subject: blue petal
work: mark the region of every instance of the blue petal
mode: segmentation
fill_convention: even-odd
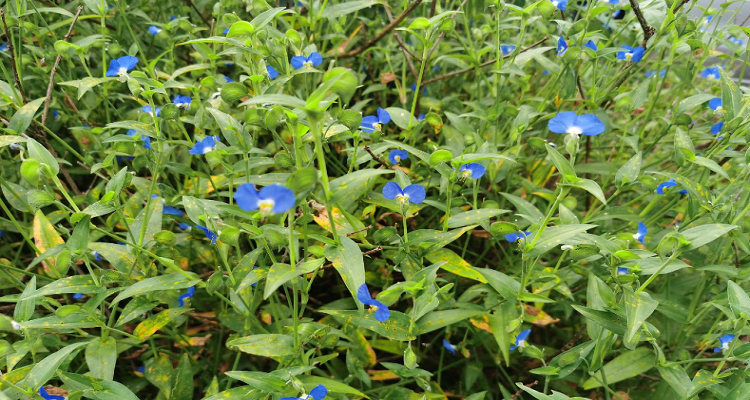
[[[518,241],[522,236],[518,233],[510,233],[505,235],[505,240],[512,243]]]
[[[149,25],[148,32],[152,35],[156,35],[162,30],[157,27],[153,25],[151,25],[150,27]]]
[[[382,108],[378,108],[377,112],[378,122],[382,124],[386,124],[390,122],[391,121],[391,117],[387,110],[386,110]]]
[[[110,63],[109,67],[106,73],[107,78],[108,77],[117,77],[118,75],[119,69],[119,65],[118,61],[113,59]]]
[[[379,123],[378,117],[374,116],[365,116],[362,120],[360,128],[362,129],[362,131],[370,133],[374,132],[374,125]]]
[[[239,186],[235,192],[234,199],[236,203],[242,210],[247,211],[252,211],[258,209],[259,205],[258,203],[260,199],[257,191],[253,184],[246,183]]]
[[[191,226],[189,224],[185,223],[180,223],[178,226],[179,229],[184,231],[192,229],[191,228]]]
[[[456,354],[456,347],[450,343],[445,339],[443,339],[443,343],[442,341],[444,348],[445,348],[455,356]]]
[[[403,189],[403,193],[409,196],[409,202],[414,204],[418,204],[422,203],[425,199],[426,195],[426,190],[424,186],[416,184],[412,184]]]
[[[183,216],[185,214],[181,210],[171,206],[164,206],[163,209],[163,214],[179,216]]]
[[[710,100],[708,104],[711,109],[715,111],[717,108],[722,107],[722,99],[720,98],[714,98]]]
[[[311,62],[313,66],[317,66],[321,65],[323,60],[322,55],[318,52],[314,52],[308,56],[307,60]]]
[[[590,136],[597,136],[605,131],[605,125],[596,115],[592,114],[583,114],[585,115],[578,116],[575,122],[576,125],[581,128],[583,135]]]
[[[189,288],[188,288],[187,292],[178,297],[179,308],[184,306],[184,301],[185,299],[193,297],[195,293],[195,287],[191,287]]]
[[[328,392],[327,388],[323,385],[318,385],[310,391],[309,395],[314,399],[317,400],[321,400],[326,397]]]
[[[378,308],[375,312],[375,319],[380,322],[386,322],[390,317],[390,311],[386,305],[376,300],[373,301],[376,304],[372,304]]]
[[[373,304],[374,300],[371,296],[368,288],[366,284],[362,284],[359,288],[357,292],[357,299],[365,305],[369,306]]]
[[[592,49],[593,51],[597,51],[598,49],[596,45],[593,41],[594,40],[590,40],[583,46]]]
[[[466,170],[470,171],[470,178],[475,179],[479,179],[485,174],[486,168],[482,164],[476,163],[469,163],[461,166],[460,171]]]
[[[119,67],[124,67],[129,71],[133,69],[138,63],[139,62],[138,58],[137,58],[133,56],[123,56],[117,60]]]
[[[576,113],[571,111],[568,111],[559,113],[552,118],[548,123],[548,129],[555,133],[562,134],[567,133],[569,127],[573,125],[578,117]]]
[[[647,229],[646,225],[642,222],[638,222],[638,228],[637,232],[638,238],[641,244],[644,244],[645,237],[647,233]]]
[[[302,56],[293,56],[291,60],[291,64],[294,69],[301,69],[304,65],[306,61],[306,57]]]
[[[396,182],[390,181],[383,187],[382,192],[383,195],[386,199],[391,200],[395,199],[396,197],[404,194],[401,188]]]
[[[205,227],[200,225],[196,225],[195,227],[203,231],[207,237],[208,238],[210,239],[211,243],[211,244],[215,244],[217,240],[217,235]]]
[[[662,195],[665,193],[664,190],[665,189],[677,186],[677,183],[672,179],[670,179],[666,181],[659,184],[656,189],[656,193]]]
[[[388,155],[388,160],[389,160],[391,164],[397,164],[401,161],[407,158],[408,157],[405,157],[403,153],[407,153],[405,151],[397,149],[393,149],[395,150],[390,151]]]
[[[189,154],[197,155],[201,155],[205,154],[214,148],[217,143],[216,136],[209,136],[198,142],[196,142],[192,149],[189,152]]]
[[[282,213],[293,207],[296,201],[295,196],[293,191],[281,185],[275,184],[264,187],[260,190],[259,195],[260,199],[269,200],[274,200],[273,213]]]
[[[530,329],[528,329],[521,331],[516,337],[517,341],[521,341],[521,340],[525,341],[528,337],[530,335],[531,331]]]
[[[80,293],[76,293],[71,297],[75,300],[79,300],[84,298],[85,296],[84,294]]]
[[[711,127],[710,132],[715,135],[720,133],[723,128],[724,122],[722,121],[717,123]]]
[[[731,342],[735,337],[735,335],[731,334],[727,334],[719,338],[719,341],[723,344],[725,344]]]
[[[131,129],[126,132],[126,135],[130,136],[134,136],[138,133],[137,132],[135,129]]]
[[[279,73],[278,72],[275,68],[271,66],[267,66],[267,71],[269,78],[270,79],[272,80],[278,77]]]
[[[64,396],[50,395],[42,385],[39,390],[39,394],[45,399],[48,400],[65,400]]]
[[[558,54],[558,56],[562,56],[568,48],[567,42],[565,41],[564,37],[561,36],[558,40],[557,48]]]
[[[617,270],[617,275],[625,275],[629,274],[629,268],[625,267],[618,267]]]
[[[640,62],[643,58],[645,51],[644,47],[639,46],[633,49],[631,61],[634,62]]]

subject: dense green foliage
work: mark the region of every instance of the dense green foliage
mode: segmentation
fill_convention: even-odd
[[[263,0],[55,1],[5,0],[0,50],[0,233],[0,400],[11,399],[182,400],[323,399],[602,399],[750,399],[749,336],[750,194],[747,137],[750,112],[745,78],[750,32],[727,6],[702,10],[689,0],[611,1],[452,0],[436,1],[315,0],[270,4]]]

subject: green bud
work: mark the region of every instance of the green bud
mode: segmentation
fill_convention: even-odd
[[[565,52],[563,56],[563,59],[566,63],[573,64],[577,62],[581,55],[582,51],[579,47],[569,47]]]
[[[239,244],[239,240],[240,232],[239,228],[231,226],[225,226],[222,230],[220,234],[220,240],[225,243],[233,246],[237,246]]]
[[[69,305],[65,305],[60,307],[56,310],[55,309],[55,314],[58,318],[63,319],[65,318],[81,311],[81,307],[78,305],[73,304]]]
[[[454,19],[450,18],[444,18],[440,23],[439,30],[444,33],[446,33],[446,34],[451,32],[455,29],[456,25],[456,21]]]
[[[162,118],[169,120],[175,120],[179,118],[180,114],[179,108],[175,105],[171,103],[164,105],[162,108],[161,114]]]
[[[54,203],[56,200],[54,196],[48,192],[36,189],[33,189],[28,192],[26,197],[29,204],[36,208],[40,208]]]
[[[408,346],[405,351],[404,354],[404,365],[409,369],[413,369],[418,367],[416,354],[412,350],[411,346]]]
[[[588,22],[586,19],[581,19],[574,23],[569,29],[567,33],[567,37],[572,37],[577,34],[583,31],[585,28]]]
[[[244,116],[246,124],[254,126],[261,127],[265,126],[264,117],[265,117],[262,113],[262,109],[255,108],[251,108],[246,111]]]
[[[341,112],[338,118],[340,122],[350,130],[353,131],[357,130],[361,125],[362,120],[362,116],[361,112],[354,110],[349,109]]]
[[[209,278],[207,282],[206,288],[206,292],[210,295],[219,290],[224,286],[224,281],[223,277],[224,277],[223,273],[219,272],[212,274]]]
[[[57,256],[55,262],[55,267],[56,277],[64,277],[67,275],[72,257],[72,253],[67,249],[60,252]]]
[[[230,104],[234,103],[248,95],[247,89],[242,83],[236,82],[231,82],[224,85],[221,90],[221,97],[225,102]]]
[[[675,125],[679,125],[686,126],[692,123],[692,118],[688,115],[684,113],[680,113],[676,118],[675,121]]]
[[[286,36],[287,38],[294,47],[301,47],[302,38],[298,32],[292,29],[290,29],[286,31]]]
[[[325,251],[323,247],[316,245],[314,245],[307,248],[308,252],[309,252],[317,257],[324,257],[324,255]]]
[[[265,113],[264,119],[264,123],[267,129],[275,130],[281,121],[284,115],[284,109],[279,105],[273,107]]]
[[[203,78],[200,82],[200,86],[205,87],[212,88],[216,86],[216,81],[215,77],[211,76],[210,76]]]
[[[23,179],[33,186],[37,186],[39,178],[40,172],[41,163],[37,159],[33,158],[28,158],[22,162],[20,172]]]
[[[176,242],[176,236],[173,232],[165,230],[161,230],[154,235],[154,239],[159,243],[169,246],[173,246]]]
[[[537,4],[537,9],[542,17],[543,19],[548,20],[551,18],[556,10],[556,7],[550,2],[546,1],[542,1]]]
[[[274,160],[276,164],[279,168],[285,169],[293,166],[294,165],[294,161],[293,160],[289,155],[284,152],[279,152],[274,156]]]
[[[536,150],[546,150],[546,143],[547,143],[545,139],[538,137],[531,137],[533,138],[529,138],[527,142],[529,146],[530,146]]]
[[[117,43],[110,43],[108,47],[107,48],[107,53],[110,57],[115,58],[119,57],[122,51],[122,47]]]

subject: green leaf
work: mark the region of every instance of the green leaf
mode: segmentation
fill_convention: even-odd
[[[181,356],[180,361],[171,378],[171,393],[170,400],[192,400],[194,392],[194,383],[193,372],[191,364],[191,356],[185,352]]]
[[[345,175],[330,181],[330,188],[333,195],[330,201],[334,204],[348,200],[358,198],[365,194],[368,188],[370,188],[374,178],[384,174],[390,174],[395,172],[391,170],[371,169],[363,169]]]
[[[268,272],[264,292],[264,299],[266,299],[278,289],[283,284],[300,275],[311,273],[321,267],[325,261],[324,259],[310,259],[308,261],[298,264],[296,268],[288,264],[276,263],[272,265]]]
[[[742,95],[737,86],[736,86],[728,72],[722,68],[720,69],[721,75],[721,89],[722,107],[725,113],[725,120],[730,121],[736,117],[742,117],[738,114],[742,107]]]
[[[246,133],[242,125],[232,116],[214,108],[207,108],[207,109],[215,119],[222,133],[222,135],[230,145],[245,150],[249,149],[250,144],[252,140],[249,134]]]
[[[604,204],[607,205],[606,199],[603,192],[601,188],[597,183],[592,180],[586,179],[577,179],[574,183],[564,184],[559,184],[559,186],[569,186],[579,188],[587,191],[595,197]]]
[[[110,80],[114,80],[116,78],[99,78],[87,77],[80,80],[68,81],[59,83],[59,85],[74,87],[78,89],[77,96],[78,101],[89,91],[100,84]]]
[[[163,211],[163,203],[161,198],[152,198],[147,204],[139,213],[137,217],[129,225],[129,240],[138,245],[147,245],[153,241],[154,235],[162,229]],[[144,224],[146,224],[145,231],[141,231]],[[140,236],[143,232],[143,237]]]
[[[714,98],[715,96],[711,94],[702,93],[695,95],[691,96],[681,101],[679,105],[677,115],[693,109],[698,106]]]
[[[260,372],[232,371],[228,371],[224,374],[234,379],[241,381],[254,388],[269,393],[276,393],[283,392],[286,388],[286,384],[285,380],[276,377],[268,373]]]
[[[687,374],[681,366],[677,364],[669,364],[665,365],[658,365],[657,367],[659,372],[662,377],[675,391],[681,398],[688,398],[688,394],[692,385],[692,383]]]
[[[151,301],[146,297],[135,297],[123,309],[117,321],[116,326],[120,326],[137,318],[149,311],[158,305],[159,301]]]
[[[627,320],[627,331],[623,338],[625,346],[630,349],[635,349],[640,340],[640,331],[647,318],[655,311],[659,303],[651,297],[648,293],[644,292],[636,294],[627,286],[624,290],[623,302]]]
[[[290,13],[293,13],[293,11],[284,7],[278,7],[265,11],[257,16],[250,22],[256,31],[264,27],[272,21],[279,15]]]
[[[118,382],[98,379],[94,377],[70,373],[61,371],[57,373],[70,391],[82,391],[86,390],[94,398],[98,400],[139,400],[139,398],[126,386]],[[37,388],[33,390],[38,390],[38,386]]]
[[[325,248],[325,256],[333,265],[343,280],[353,297],[356,298],[356,294],[359,287],[365,283],[365,273],[363,257],[358,245],[351,239],[344,236],[340,236],[340,246],[327,245]]]
[[[651,79],[643,79],[641,83],[636,86],[631,92],[630,97],[631,97],[631,101],[629,105],[629,109],[631,112],[640,107],[645,101],[647,97]]]
[[[513,301],[506,301],[496,306],[492,314],[488,314],[488,322],[492,332],[505,361],[506,366],[509,366],[510,360],[510,355],[511,339],[509,334],[506,330],[513,320],[517,318],[516,303]]]
[[[454,309],[450,310],[445,310],[433,311],[428,313],[416,321],[419,334],[424,334],[464,320],[470,318],[474,318],[484,314],[485,311],[465,309]]]
[[[8,129],[13,131],[19,135],[25,132],[30,125],[37,111],[44,101],[45,97],[41,97],[26,104],[17,111],[11,118],[8,124]]]
[[[701,156],[697,156],[691,161],[695,164],[700,165],[718,174],[726,179],[730,179],[729,175],[719,164],[712,160]]]
[[[56,176],[59,172],[59,164],[55,157],[50,153],[48,149],[35,140],[33,139],[28,139],[27,143],[27,147],[29,152],[29,157],[38,159],[41,163],[50,167]]]
[[[0,135],[0,148],[16,143],[20,143],[28,141],[25,137],[13,135]]]
[[[149,338],[172,321],[175,317],[188,311],[188,308],[170,308],[148,318],[137,325],[133,332],[134,335],[143,341]]]
[[[20,300],[34,299],[44,296],[71,293],[75,293],[90,294],[99,292],[103,290],[102,288],[96,285],[90,275],[78,275],[67,277],[57,280],[30,293],[24,292],[21,296]]]
[[[530,221],[535,222],[542,220],[544,218],[544,214],[540,211],[532,204],[526,200],[514,195],[507,193],[501,193],[504,197],[514,205],[521,215],[525,215],[529,217]]]
[[[641,153],[637,153],[626,163],[619,169],[616,175],[615,179],[617,187],[619,188],[625,185],[636,181],[640,173],[642,162],[642,157]]]
[[[322,11],[320,15],[321,18],[328,18],[328,19],[341,17],[372,6],[378,3],[374,0],[359,0],[357,1],[353,1],[336,4],[329,6]]]
[[[128,298],[156,291],[176,291],[188,288],[195,285],[200,281],[195,274],[191,272],[186,272],[195,278],[191,279],[179,273],[171,273],[143,280],[128,287],[113,300],[113,304]]]
[[[431,154],[429,158],[429,166],[434,167],[441,163],[447,162],[452,160],[453,156],[451,152],[447,150],[443,149],[439,149]]]
[[[252,105],[259,104],[276,104],[289,107],[294,108],[304,109],[306,104],[305,101],[293,96],[281,94],[267,94],[259,96],[250,99],[240,104],[242,106]]]
[[[385,322],[380,322],[376,320],[373,313],[365,311],[319,310],[321,312],[332,316],[359,327],[373,331],[380,335],[392,340],[401,341],[409,341],[413,340],[417,337],[409,332],[409,328],[411,325],[411,319],[406,315],[397,311],[390,311],[390,318]]]
[[[750,298],[744,289],[742,289],[739,285],[732,281],[728,281],[728,299],[730,307],[736,317],[750,318]]]
[[[117,352],[116,340],[111,336],[105,339],[99,338],[94,339],[85,349],[85,359],[91,375],[96,378],[107,380],[113,380],[116,362],[118,353]]]
[[[515,300],[521,287],[521,284],[513,278],[503,273],[493,269],[484,268],[482,269],[476,269],[481,273],[488,283],[495,291],[506,299],[511,300]]]
[[[280,357],[294,354],[294,338],[288,335],[274,334],[261,334],[248,336],[231,340],[227,342],[227,346],[236,348],[245,353],[268,357]]]
[[[441,268],[447,271],[460,276],[478,281],[483,283],[487,282],[483,276],[466,261],[451,250],[446,248],[440,248],[429,253],[424,257],[434,264],[441,263]]]
[[[23,387],[29,390],[36,391],[54,376],[55,372],[66,359],[80,348],[88,344],[90,342],[78,342],[67,346],[48,356],[37,363],[29,373],[23,383]]]
[[[721,224],[707,224],[694,227],[681,232],[686,240],[690,242],[686,249],[695,249],[707,244],[733,230],[739,227],[735,225]]]
[[[572,305],[573,308],[580,313],[587,319],[592,321],[600,325],[606,329],[618,335],[625,335],[626,331],[623,319],[611,312],[605,311],[600,311],[577,305]]]
[[[453,215],[448,220],[448,228],[455,228],[478,224],[485,222],[489,222],[490,219],[496,216],[509,212],[509,210],[491,209],[478,209],[472,210]]]
[[[539,238],[527,239],[528,242],[536,241],[535,245],[531,249],[527,249],[527,254],[532,257],[541,255],[553,248],[565,244],[566,240],[573,238],[576,235],[584,232],[597,226],[596,225],[586,224],[576,224],[572,225],[566,225],[547,227]]]
[[[603,369],[608,384],[616,383],[639,375],[648,371],[655,366],[656,356],[651,350],[645,347],[642,347],[635,350],[624,352],[605,365]],[[602,386],[602,371],[595,373],[597,380],[593,377],[584,382],[583,386],[584,390],[588,390]]]
[[[566,182],[574,182],[578,180],[577,176],[573,167],[567,159],[554,148],[548,144],[546,144],[546,148],[550,157],[551,157],[553,163],[557,169],[562,175]]]
[[[369,398],[368,396],[356,389],[337,380],[311,375],[305,375],[297,377],[305,385],[305,390],[309,393],[313,388],[319,385],[323,385],[327,388],[329,392],[345,395],[352,395],[358,398]]]

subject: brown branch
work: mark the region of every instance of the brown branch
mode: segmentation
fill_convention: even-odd
[[[10,57],[11,61],[11,65],[14,75],[14,79],[20,93],[22,105],[26,103],[26,99],[25,95],[20,79],[18,72],[16,59],[15,54],[13,41],[10,34],[10,31],[6,22],[5,13],[5,9],[0,9],[0,18],[2,22],[5,34],[8,41],[8,50]]]
[[[354,231],[346,234],[345,236],[349,237],[354,235],[368,230],[372,228],[374,226],[372,225],[368,225],[367,227],[357,230]]]
[[[690,0],[684,0],[674,9],[673,13],[676,14],[679,9],[686,4],[690,2]],[[740,26],[744,26],[744,22],[743,24],[738,25]],[[744,21],[747,22],[747,19]],[[750,15],[749,16],[750,18]]]
[[[185,0],[188,4],[199,16],[204,22],[207,25],[211,25],[211,24],[208,20],[200,11],[191,0]]]
[[[520,389],[510,398],[510,400],[514,400],[518,399],[521,394],[523,391],[524,390]],[[523,384],[524,387],[530,388],[538,384],[538,381],[535,380],[534,382],[527,384]]]
[[[412,57],[418,61],[421,61],[421,59],[409,51],[398,32],[394,31],[393,34],[399,45],[399,46],[404,54],[407,64],[415,79],[418,77],[418,73],[412,61]],[[394,20],[392,13],[389,6],[386,3],[385,10],[391,24]]]
[[[364,150],[370,154],[370,155],[373,159],[374,160],[380,163],[383,167],[388,168],[390,167],[376,155],[373,153],[370,147],[371,146],[364,146]]]
[[[451,72],[438,77],[427,80],[422,82],[422,88],[428,84],[443,80],[451,77],[475,70],[475,69],[480,68],[491,65],[497,62],[498,58],[484,62],[477,67],[472,67],[464,69]],[[519,54],[525,52],[542,44],[550,37],[546,36],[539,41],[519,51]],[[502,57],[502,59],[506,59],[511,57],[511,53],[507,55]]]
[[[49,109],[52,94],[54,86],[54,79],[57,69],[62,58],[62,54],[58,54],[55,61],[50,73],[49,80],[44,106],[43,112],[41,116],[41,124],[45,125]],[[82,4],[78,8],[74,16],[71,24],[68,31],[65,36],[63,40],[67,42],[70,38],[72,34],[75,25],[83,8]]]
[[[334,56],[340,58],[353,57],[363,52],[371,47],[399,25],[423,0],[416,0],[408,6],[405,10],[380,32],[370,40],[365,43],[364,45],[357,49]]]
[[[655,28],[651,27],[647,22],[644,17],[640,8],[637,0],[629,0],[631,7],[637,18],[643,32],[644,38],[641,44],[642,47],[647,48],[647,42],[656,32]]]

